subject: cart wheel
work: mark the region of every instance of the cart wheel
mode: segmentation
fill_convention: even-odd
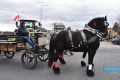
[[[22,55],[21,60],[24,67],[30,69],[34,69],[36,67],[37,63],[37,58],[35,54],[31,51],[25,51]]]
[[[6,51],[5,53],[4,51],[5,56],[8,58],[12,58],[13,57],[15,53],[13,52]]]
[[[41,55],[38,55],[38,59],[42,61],[47,61],[48,59],[48,52],[49,52],[47,48],[42,48],[41,51]]]

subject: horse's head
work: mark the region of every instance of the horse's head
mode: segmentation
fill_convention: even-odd
[[[109,24],[107,21],[107,16],[103,17],[100,17],[92,19],[88,24],[88,26],[94,29],[98,30],[103,33],[104,33],[103,36],[106,37],[108,33],[107,26],[108,28]]]

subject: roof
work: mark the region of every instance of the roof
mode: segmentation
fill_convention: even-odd
[[[32,21],[35,22],[33,21],[37,22],[37,20],[30,20],[24,19],[20,19],[20,21]]]

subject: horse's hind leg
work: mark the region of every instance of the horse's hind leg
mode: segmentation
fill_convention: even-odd
[[[86,64],[84,60],[86,56],[87,52],[86,50],[83,54],[82,58],[84,59],[81,61],[81,66],[84,67],[86,66]]]
[[[65,60],[64,59],[64,55],[62,53],[59,58],[59,59],[62,64],[66,64]]]
[[[59,68],[57,60],[58,60],[60,54],[57,52],[55,53],[54,62],[53,69],[56,75],[58,75],[60,72],[60,68]]]

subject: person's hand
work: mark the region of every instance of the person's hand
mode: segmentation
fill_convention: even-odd
[[[34,34],[32,33],[34,32],[29,32],[30,35]]]

